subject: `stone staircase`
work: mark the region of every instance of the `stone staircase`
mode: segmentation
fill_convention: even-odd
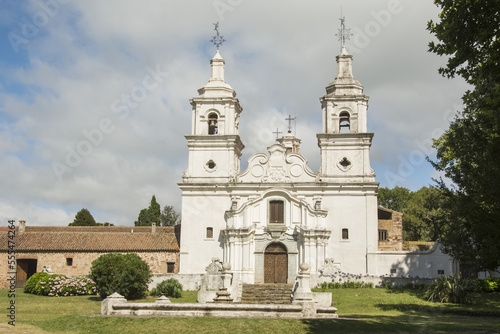
[[[291,296],[293,285],[291,284],[243,284],[241,304],[291,304]]]

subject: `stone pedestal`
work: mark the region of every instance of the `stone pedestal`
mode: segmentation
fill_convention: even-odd
[[[231,283],[232,273],[230,272],[231,266],[229,263],[225,262],[222,265],[222,275],[221,275],[223,283],[223,287],[219,289],[216,294],[216,298],[214,298],[214,302],[217,303],[231,303],[233,300],[230,293],[228,289],[231,285]]]
[[[113,310],[113,305],[115,304],[126,303],[127,301],[124,297],[119,294],[115,292],[102,301],[101,306],[101,314],[104,315],[108,315],[112,314]]]
[[[310,280],[309,265],[305,263],[302,263],[299,268],[301,268],[297,277],[298,282],[298,286],[294,293],[293,298],[293,304],[308,302],[313,302],[313,294],[310,288]]]

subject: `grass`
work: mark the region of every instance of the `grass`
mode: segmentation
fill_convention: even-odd
[[[56,333],[240,333],[388,333],[392,332],[409,333],[461,332],[466,333],[500,333],[500,293],[481,294],[475,304],[466,305],[443,304],[429,302],[422,298],[423,291],[403,289],[344,289],[326,290],[332,293],[340,318],[332,320],[302,320],[256,319],[186,318],[146,318],[100,317],[100,298],[93,296],[53,297],[37,296],[23,293],[19,288],[16,295],[16,327],[5,326],[6,320],[1,321],[0,333],[5,327],[18,333],[32,333],[37,334]],[[182,298],[171,300],[175,302],[195,302],[197,292],[184,292]],[[0,299],[3,305],[7,305],[7,290],[0,290]],[[155,298],[147,298],[139,302],[151,302]]]

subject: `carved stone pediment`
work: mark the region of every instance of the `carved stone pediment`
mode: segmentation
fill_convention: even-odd
[[[324,265],[319,269],[319,271],[322,275],[327,276],[337,274],[341,269],[341,264],[337,262],[332,258],[326,258],[325,261]]]
[[[236,182],[264,182],[268,183],[297,182],[315,182],[317,178],[317,174],[311,171],[307,164],[307,160],[301,155],[297,153],[287,152],[286,148],[278,143],[268,147],[269,156],[262,153],[254,154],[249,160],[248,166],[247,170],[236,176]]]

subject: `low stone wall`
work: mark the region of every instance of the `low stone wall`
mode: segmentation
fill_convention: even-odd
[[[322,282],[330,283],[334,282],[338,283],[353,282],[369,283],[373,284],[373,287],[383,287],[387,285],[391,285],[397,287],[427,285],[434,281],[434,278],[401,277],[389,276],[380,276],[380,277],[372,275],[354,275],[346,274],[346,276],[336,277],[334,278],[330,276],[315,276],[311,277],[311,286],[318,289]]]
[[[149,290],[156,287],[160,283],[165,280],[172,278],[177,279],[183,286],[183,290],[190,291],[195,291],[199,290],[201,285],[201,281],[203,276],[202,274],[161,274],[159,275],[153,275],[152,280],[148,286]]]
[[[161,297],[153,303],[130,303],[122,296],[115,293],[101,302],[101,315],[138,316],[182,317],[213,317],[236,318],[277,318],[292,319],[337,318],[336,308],[332,307],[318,307],[315,302],[308,302],[300,304],[286,305],[267,305],[247,304],[219,303],[197,304],[188,303],[178,304],[171,303],[167,298]]]

